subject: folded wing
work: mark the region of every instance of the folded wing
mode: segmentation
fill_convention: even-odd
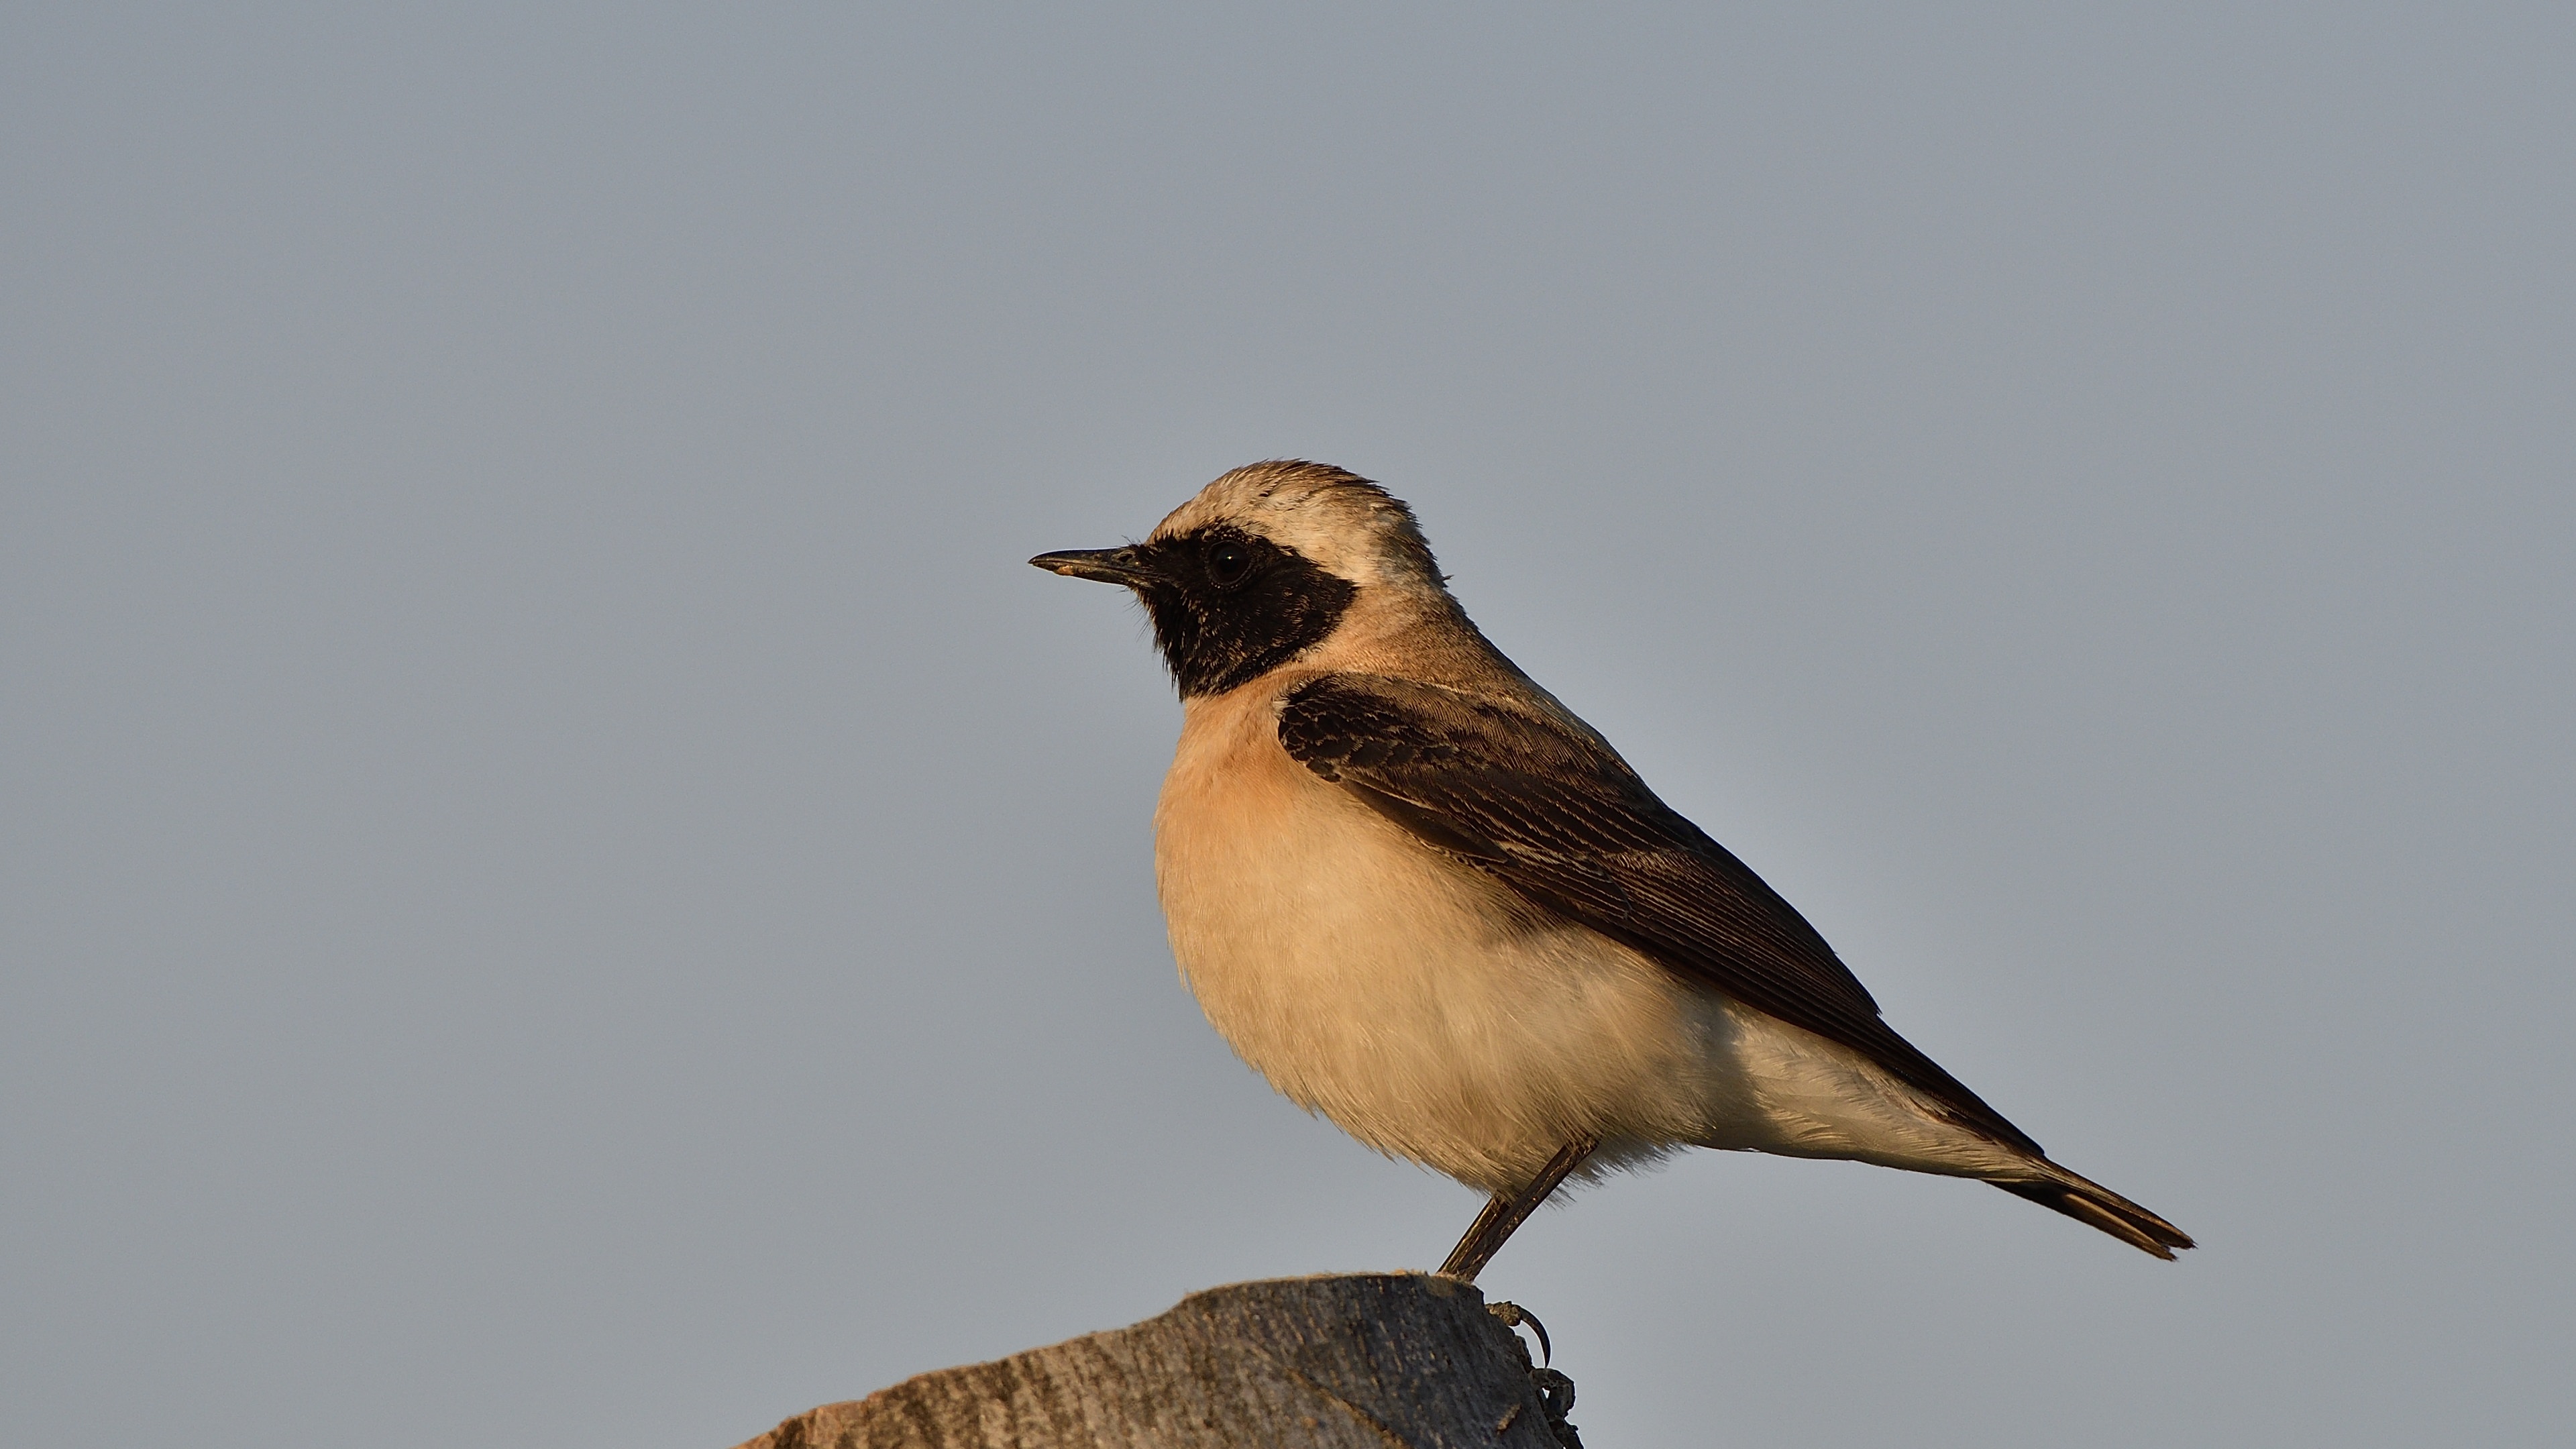
[[[1475,696],[1386,676],[1335,673],[1298,686],[1283,701],[1278,735],[1289,754],[1322,779],[1339,784],[1424,841],[1494,878],[1527,903],[1623,942],[1687,980],[1712,987],[1760,1011],[1857,1050],[1944,1105],[1958,1120],[2036,1155],[2040,1147],[1883,1022],[1875,1001],[1810,924],[1738,859],[1655,796],[1615,752],[1584,731]]]

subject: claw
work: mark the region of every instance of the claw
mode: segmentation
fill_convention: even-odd
[[[1552,1346],[1543,1324],[1532,1314],[1518,1305],[1507,1301],[1500,1301],[1488,1305],[1488,1310],[1508,1327],[1517,1328],[1525,1324],[1532,1329],[1542,1348],[1542,1365],[1552,1362]]]

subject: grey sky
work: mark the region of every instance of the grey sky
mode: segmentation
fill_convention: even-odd
[[[1267,455],[1339,462],[1408,497],[1484,629],[1817,922],[1909,1035],[2074,1167],[2171,1216],[2206,1246],[2170,1268],[1986,1188],[1858,1167],[1700,1154],[1540,1216],[1485,1278],[1546,1317],[1596,1445],[2542,1445],[2576,1419],[2569,940],[2576,734],[2576,26],[2564,7],[1280,8],[1031,9],[15,5],[0,44],[0,1441],[723,1446],[819,1401],[1157,1312],[1189,1289],[1252,1276],[1435,1263],[1477,1202],[1298,1113],[1230,1058],[1174,977],[1151,892],[1148,813],[1178,717],[1131,606],[1021,561],[1138,534],[1215,472]]]

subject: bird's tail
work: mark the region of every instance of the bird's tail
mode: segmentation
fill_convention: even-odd
[[[2042,1158],[2032,1164],[2044,1176],[2020,1179],[1987,1179],[1992,1185],[2080,1221],[2157,1257],[2171,1262],[2176,1251],[2195,1247],[2191,1237],[2154,1213],[2100,1185]]]

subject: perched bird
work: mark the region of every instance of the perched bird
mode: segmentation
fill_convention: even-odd
[[[1517,1226],[1570,1174],[1589,1178],[1691,1146],[1837,1159],[1985,1180],[2167,1260],[2193,1240],[2161,1217],[2047,1159],[2039,1145],[1887,1025],[1872,997],[1806,920],[1725,848],[1661,801],[1602,737],[1490,645],[1450,593],[1410,509],[1379,486],[1336,467],[1277,460],[1227,472],[1163,520],[1140,545],[1038,555],[1036,567],[1133,589],[1184,702],[1184,725],[1155,815],[1156,880],[1177,962],[1213,1025],[1277,1090],[1366,1143],[1492,1195],[1441,1271],[1471,1281]]]

